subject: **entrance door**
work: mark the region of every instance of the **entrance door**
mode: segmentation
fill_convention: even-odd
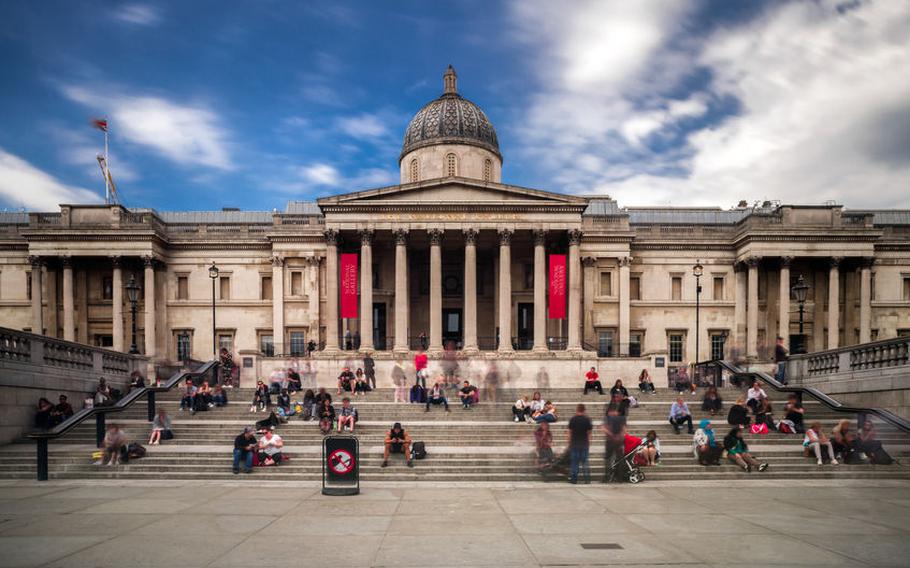
[[[533,348],[533,337],[534,303],[519,303],[517,307],[518,309],[517,314],[518,318],[517,331],[517,344],[516,348],[525,350]]]
[[[463,344],[463,322],[461,309],[443,309],[443,328],[442,332],[443,346],[447,349],[452,348],[461,349]]]
[[[377,350],[386,350],[387,336],[386,332],[387,326],[387,312],[385,303],[373,303],[373,334],[374,348]]]

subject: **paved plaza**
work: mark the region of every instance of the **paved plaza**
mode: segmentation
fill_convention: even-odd
[[[492,486],[470,485],[400,485],[366,486],[358,497],[323,497],[317,485],[259,482],[246,477],[236,483],[142,482],[109,483],[63,482],[4,482],[0,487],[0,566],[101,567],[144,566],[177,567],[290,566],[364,567],[371,566],[587,566],[632,565],[801,566],[906,566],[910,548],[910,486],[904,481],[767,481],[756,475],[755,481],[722,483],[654,482],[633,486],[522,484]]]

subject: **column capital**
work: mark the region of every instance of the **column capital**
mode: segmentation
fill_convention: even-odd
[[[532,231],[534,246],[541,246],[545,245],[547,235],[547,231],[543,229],[536,229]]]
[[[585,268],[591,268],[595,266],[597,260],[595,257],[591,256],[586,256],[581,259],[582,263]]]
[[[143,266],[146,268],[154,268],[156,261],[155,257],[151,255],[146,255],[141,257],[143,262]]]
[[[358,234],[359,234],[362,246],[371,246],[375,235],[375,231],[371,229],[360,230]]]
[[[270,257],[270,261],[273,267],[282,267],[284,264],[285,260],[282,256],[276,255],[274,255]]]
[[[510,246],[512,237],[514,233],[513,229],[506,228],[498,230],[498,233],[500,241],[500,245]]]
[[[828,263],[830,268],[833,269],[838,268],[842,261],[843,261],[844,257],[834,256],[828,258]]]
[[[442,229],[435,228],[428,231],[431,246],[440,246],[444,232]]]
[[[860,260],[860,267],[864,269],[871,269],[874,264],[876,259],[873,257],[862,257]]]
[[[404,246],[407,245],[409,233],[407,229],[400,228],[394,230],[393,234],[396,244]]]
[[[338,230],[332,229],[328,229],[323,232],[323,234],[327,245],[334,246],[338,246],[339,234]]]
[[[463,230],[464,237],[466,246],[475,246],[477,238],[479,234],[479,230],[472,228],[468,228]]]
[[[781,268],[789,268],[794,258],[793,256],[782,256],[780,257],[779,258],[779,263]]]
[[[759,256],[751,256],[745,259],[746,265],[750,268],[757,268],[763,258]]]
[[[307,265],[312,266],[318,267],[322,263],[323,257],[316,254],[305,257],[304,260]]]
[[[29,262],[33,268],[39,268],[41,267],[46,263],[43,257],[35,255],[31,255],[27,258]]]
[[[630,266],[632,261],[632,257],[630,256],[622,256],[624,257],[619,257],[618,262],[620,267],[628,267]]]
[[[113,268],[120,268],[122,265],[122,257],[119,255],[111,255],[109,258],[111,262]]]
[[[573,229],[568,231],[568,238],[570,246],[575,245],[579,245],[583,236],[583,232],[578,229]]]
[[[71,268],[72,266],[72,257],[68,255],[66,255],[59,257],[59,259],[60,263],[63,268]]]

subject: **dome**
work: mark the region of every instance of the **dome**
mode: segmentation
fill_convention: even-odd
[[[475,104],[459,95],[456,89],[456,73],[450,65],[444,76],[445,91],[443,95],[424,106],[411,120],[406,130],[400,160],[408,153],[416,149],[437,144],[466,144],[480,147],[489,150],[501,159],[496,132],[493,126],[483,111]]]

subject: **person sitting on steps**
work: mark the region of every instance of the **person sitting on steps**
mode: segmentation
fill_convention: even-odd
[[[383,460],[381,467],[386,468],[389,463],[389,458],[391,453],[403,453],[408,467],[413,467],[412,458],[410,454],[411,438],[409,434],[403,429],[401,423],[396,422],[387,433],[384,442],[384,449]]]
[[[840,463],[836,460],[834,449],[829,438],[823,432],[820,422],[817,421],[812,423],[810,427],[806,429],[803,443],[807,456],[810,450],[814,453],[819,466],[823,465],[823,454],[822,449],[826,448],[831,465],[837,465]]]
[[[513,418],[514,422],[526,421],[529,419],[531,412],[530,404],[526,395],[521,395],[516,401],[512,408]]]
[[[215,407],[223,407],[227,405],[228,401],[227,394],[222,385],[219,384],[214,387],[212,394],[212,401]]]
[[[332,430],[336,416],[336,412],[332,405],[330,398],[322,398],[322,404],[319,408],[317,415],[316,415],[319,422],[319,428],[324,435],[328,434]]]
[[[151,445],[159,445],[161,439],[169,440],[173,438],[171,427],[171,419],[167,414],[165,409],[163,407],[159,409],[157,414],[153,420],[152,429],[148,444]]]
[[[475,386],[471,385],[469,381],[465,380],[462,387],[459,392],[459,396],[464,409],[468,409],[475,403],[476,399],[477,390]]]
[[[281,451],[284,445],[282,437],[270,430],[266,430],[260,439],[258,444],[259,452],[259,463],[266,466],[271,465],[278,466],[283,459]]]
[[[628,399],[629,395],[628,390],[624,387],[621,379],[617,379],[614,385],[610,390],[611,397],[618,394],[624,399]]]
[[[722,409],[722,400],[717,390],[716,386],[713,385],[708,387],[704,395],[702,405],[702,410],[708,412],[712,415],[714,415]]]
[[[250,412],[261,412],[271,407],[271,397],[269,389],[262,380],[258,380],[252,403],[251,402]]]
[[[747,472],[751,472],[753,467],[757,467],[758,471],[762,472],[767,469],[768,464],[764,462],[759,462],[748,450],[748,446],[742,436],[743,428],[735,426],[724,439],[723,445],[725,450],[727,451],[728,459],[735,463]]]
[[[762,399],[768,399],[766,392],[762,388],[759,381],[757,379],[753,381],[751,388],[747,392],[747,405],[756,413]]]
[[[727,419],[728,424],[732,426],[742,426],[747,428],[750,426],[751,422],[745,402],[745,398],[739,398],[734,405],[730,408]]]
[[[694,434],[692,419],[692,417],[687,405],[682,397],[678,397],[676,401],[671,407],[669,417],[669,421],[673,428],[676,434],[680,434],[680,425],[685,423],[689,434]]]
[[[723,453],[724,449],[715,439],[715,433],[709,419],[702,419],[693,437],[693,452],[699,464],[704,466],[715,465],[720,465],[720,459]]]
[[[642,393],[649,393],[655,396],[656,392],[653,382],[647,369],[643,369],[639,376],[639,388]]]
[[[430,405],[444,405],[445,411],[448,412],[450,411],[448,403],[445,394],[444,388],[441,380],[437,380],[433,387],[427,392],[427,399],[426,401],[425,412],[429,412]]]
[[[585,375],[585,382],[583,394],[587,395],[589,390],[595,390],[602,395],[604,394],[602,386],[599,380],[599,376],[595,368],[593,365]]]
[[[119,465],[122,451],[128,444],[128,439],[125,433],[115,424],[109,425],[103,441],[103,447],[102,464],[106,461],[108,466]]]
[[[245,427],[242,433],[235,437],[233,455],[233,465],[232,472],[237,475],[240,471],[240,467],[241,461],[244,465],[244,473],[248,474],[252,472],[253,460],[253,453],[258,445],[251,427]]]
[[[533,412],[531,416],[533,423],[539,424],[545,422],[552,423],[557,421],[557,414],[555,405],[550,401],[546,401],[542,410]]]
[[[337,380],[337,390],[336,394],[340,395],[343,391],[350,392],[354,392],[354,383],[356,379],[354,374],[349,367],[344,367]]]
[[[345,426],[349,426],[351,434],[354,434],[355,425],[358,418],[358,411],[352,406],[348,397],[342,398],[342,405],[337,414],[337,428],[338,432],[342,432]]]

